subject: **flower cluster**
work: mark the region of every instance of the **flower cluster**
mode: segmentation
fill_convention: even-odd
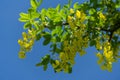
[[[106,70],[111,71],[112,69],[112,63],[116,61],[115,60],[113,56],[113,50],[110,43],[108,41],[103,44],[104,45],[103,49],[103,53],[102,55],[99,51],[97,54],[98,59],[99,57],[98,64],[101,64],[101,68],[104,70]]]
[[[104,23],[105,25],[107,18],[106,20],[106,16],[101,12],[98,12],[98,15],[99,23],[97,23],[97,26],[104,26]]]
[[[70,28],[74,30],[79,26],[83,25],[84,20],[85,22],[86,17],[85,13],[81,11],[77,10],[76,11],[75,13],[73,9],[70,9],[70,14],[67,19],[67,21],[69,24]]]
[[[103,13],[99,13],[99,18],[103,20],[106,20],[106,18],[104,14]]]
[[[86,26],[84,24],[85,19],[86,21],[86,17],[85,13],[82,13],[84,12],[78,10],[74,11],[73,9],[70,9],[70,14],[71,14],[73,15],[69,15],[67,19],[67,21],[69,24],[69,25],[71,32],[70,40],[66,39],[66,41],[65,39],[63,43],[64,49],[63,47],[63,52],[60,53],[60,59],[63,63],[64,60],[65,63],[68,62],[72,65],[75,63],[74,59],[76,55],[76,53],[80,53],[81,56],[85,54],[86,52],[85,53],[85,48],[89,47],[88,46],[88,42],[89,38],[88,37],[85,33],[86,33],[86,28],[85,30]]]
[[[26,56],[26,52],[27,52],[31,50],[34,43],[35,39],[34,29],[30,30],[28,30],[28,33],[24,32],[22,34],[23,39],[19,39],[18,42],[18,43],[20,46],[20,50],[18,56],[19,54],[19,58],[24,59]]]

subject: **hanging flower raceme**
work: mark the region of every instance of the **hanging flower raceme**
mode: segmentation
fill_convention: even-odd
[[[18,43],[20,46],[19,58],[24,59],[27,51],[28,52],[31,50],[35,40],[35,35],[33,30],[28,30],[28,33],[24,32],[23,31],[22,36],[23,38],[18,40]]]
[[[111,45],[110,42],[107,41],[103,43],[104,48],[103,49],[103,54],[99,53],[101,52],[97,53],[97,57],[99,58],[98,63],[99,64],[101,65],[101,69],[105,70],[112,71],[112,63],[116,61],[115,60],[113,56],[113,50]]]

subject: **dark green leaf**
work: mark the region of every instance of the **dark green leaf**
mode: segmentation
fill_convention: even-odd
[[[26,22],[24,25],[24,29],[27,29],[32,27],[31,23],[30,22]]]
[[[40,40],[41,36],[42,35],[38,34],[36,36],[36,41]]]
[[[95,40],[91,40],[90,42],[90,46],[94,46],[96,43],[96,41]]]
[[[50,55],[45,55],[47,56],[42,57],[41,62],[36,64],[36,66],[43,66],[47,65],[50,61]]]
[[[51,35],[50,34],[46,34],[45,36],[44,34],[45,41],[44,39],[43,45],[46,45],[50,43],[51,39]]]
[[[72,67],[70,65],[68,72],[68,73],[72,73]]]
[[[38,67],[43,65],[41,63],[37,63],[36,66]]]
[[[61,41],[61,38],[57,36],[56,37],[56,41],[59,42]]]
[[[50,61],[50,55],[46,55],[46,56],[42,58],[42,62],[40,62],[44,65],[47,65]]]
[[[43,66],[44,71],[46,71],[48,66],[46,65]]]

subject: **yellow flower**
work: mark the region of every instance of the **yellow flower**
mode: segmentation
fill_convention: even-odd
[[[106,69],[106,66],[105,65],[101,65],[101,69],[104,70]]]
[[[56,62],[52,64],[53,68],[55,68],[60,65],[60,62],[57,60],[54,61]]]
[[[69,60],[71,64],[75,64],[74,58]]]
[[[71,15],[72,13],[73,15],[74,11],[71,7],[70,12]]]
[[[66,53],[62,52],[60,54],[60,59],[63,60],[65,59],[65,54]]]
[[[111,72],[112,70],[112,64],[111,63],[107,63],[107,67],[106,65],[107,70]]]
[[[99,52],[98,52],[96,56],[99,58],[98,62],[96,63],[101,64],[102,63],[104,59],[102,54]]]
[[[102,56],[102,55],[99,51],[96,56],[99,58],[103,57]]]
[[[68,41],[64,40],[66,41],[63,42],[64,46],[68,46]]]
[[[26,38],[28,38],[27,34],[24,32],[22,32],[23,40],[25,41],[29,40]]]
[[[110,50],[111,48],[110,44],[109,46],[108,44],[107,49]]]
[[[28,33],[30,36],[28,37],[35,39],[36,37],[36,32],[32,27],[31,31],[29,28]]]
[[[108,59],[112,58],[113,56],[113,52],[111,51],[107,51],[109,52],[104,52],[104,56]]]
[[[24,42],[23,41],[19,39],[18,42],[19,45],[22,46],[23,46]]]
[[[100,64],[103,62],[103,58],[100,58],[97,63]]]
[[[28,37],[27,36],[26,32],[22,32],[22,36],[24,37]]]
[[[31,49],[31,45],[29,43],[25,43],[24,46],[27,51],[29,51]]]
[[[25,52],[24,51],[20,51],[18,54],[19,58],[22,59],[26,58]]]
[[[69,24],[69,26],[72,28],[70,29],[75,29],[75,23],[72,16],[68,16],[67,20]]]
[[[55,60],[55,64],[58,65],[61,63],[57,60]]]
[[[81,13],[81,22],[84,22],[86,17],[87,16],[83,13]]]
[[[69,15],[67,21],[68,19],[68,23],[72,22],[72,17],[70,16]]]
[[[33,34],[32,30],[28,29],[28,34],[32,35]]]
[[[81,17],[81,13],[78,9],[76,12],[76,18],[80,18]]]
[[[99,17],[104,20],[106,20],[106,17],[102,14],[104,13],[99,13]]]
[[[102,50],[102,45],[101,47],[100,41],[97,41],[96,43],[96,47],[98,50]]]
[[[34,44],[34,40],[33,39],[29,41],[30,46],[32,46]]]

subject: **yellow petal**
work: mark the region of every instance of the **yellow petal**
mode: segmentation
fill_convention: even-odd
[[[25,52],[24,51],[20,51],[18,54],[19,58],[22,59],[26,58]]]
[[[18,43],[21,47],[24,43],[23,41],[19,39],[18,42]]]
[[[72,13],[73,15],[74,11],[71,7],[70,12],[71,15]]]
[[[81,13],[78,9],[76,12],[76,18],[80,18],[81,17]]]

